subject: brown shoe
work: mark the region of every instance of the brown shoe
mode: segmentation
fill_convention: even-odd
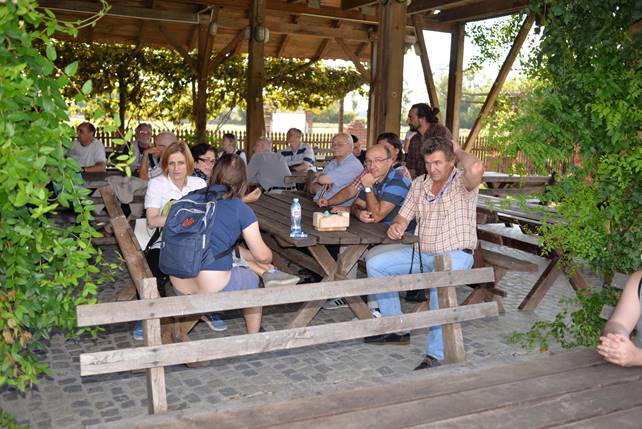
[[[441,365],[441,362],[432,356],[426,355],[422,361],[418,366],[414,368],[415,371],[424,369],[437,367]]]
[[[381,335],[366,337],[364,338],[364,342],[368,344],[377,345],[408,345],[410,341],[410,333],[400,335],[395,333],[390,333]]]

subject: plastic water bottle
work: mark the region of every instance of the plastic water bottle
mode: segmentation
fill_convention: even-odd
[[[291,230],[290,237],[300,237],[302,232],[301,225],[302,210],[298,198],[294,198],[292,204],[290,208],[291,220]]]

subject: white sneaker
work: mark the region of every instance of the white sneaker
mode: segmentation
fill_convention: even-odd
[[[329,300],[324,304],[322,308],[326,310],[336,309],[344,307],[347,307],[347,302],[342,298],[336,298],[338,299],[333,299]]]

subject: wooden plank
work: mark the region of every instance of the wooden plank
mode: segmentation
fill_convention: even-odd
[[[337,263],[331,255],[326,247],[322,245],[315,245],[308,248],[309,251],[325,272],[325,276],[324,281],[331,281],[335,280],[335,276],[337,272]],[[344,280],[343,278],[339,280]]]
[[[510,72],[520,50],[530,31],[535,19],[535,15],[532,11],[525,19],[503,63],[493,84],[471,129],[462,148],[464,150],[472,148],[472,144],[477,138],[481,130],[483,123],[494,107],[496,101],[507,77]]]
[[[368,248],[368,245],[356,245],[354,246],[350,246],[340,253],[337,260],[337,275],[345,278],[355,265]]]
[[[370,73],[363,65],[360,60],[352,50],[347,44],[344,39],[339,37],[335,37],[336,42],[352,62],[364,80],[368,83],[370,83],[371,77]]]
[[[511,401],[509,397],[495,409],[487,410],[450,419],[446,422],[436,422],[429,424],[420,424],[412,427],[419,428],[453,428],[487,427],[500,428],[529,427],[555,427],[559,425],[606,414],[623,409],[642,406],[642,386],[639,375],[628,374],[629,381],[621,374],[614,380],[608,380],[605,387],[591,378],[599,375],[594,370],[583,374],[589,380],[579,381],[575,387],[578,391],[562,389],[560,393],[541,392],[541,397],[529,403],[525,403],[516,397]],[[566,380],[544,378],[536,380],[538,386],[545,379],[551,383],[552,387],[565,382]],[[518,394],[518,390],[508,388],[505,394]],[[524,390],[532,388],[521,382],[519,386]],[[571,379],[569,384],[573,384],[574,379]],[[460,407],[466,406],[460,402]],[[493,397],[487,398],[492,401]]]
[[[479,189],[481,195],[487,195],[499,197],[516,196],[528,196],[540,194],[546,191],[545,186],[539,186],[535,187],[531,186],[532,187],[506,188]]]
[[[627,429],[638,429],[642,420],[642,406],[638,406],[623,410],[618,410],[614,412],[572,422],[558,426],[559,429],[602,429],[612,427],[610,428]]]
[[[457,323],[442,326],[444,349],[444,363],[450,363],[463,362],[465,359],[465,353],[461,325]],[[456,289],[453,287],[438,289],[439,308],[454,308],[458,307]],[[452,272],[451,257],[441,255],[435,257],[435,272]]]
[[[322,268],[314,258],[298,250],[290,248],[285,248],[279,245],[271,235],[263,234],[264,242],[269,246],[272,251],[286,258],[290,261],[319,275],[323,276],[324,272]]]
[[[460,122],[459,120],[461,105],[461,97],[463,73],[463,53],[464,51],[465,25],[457,23],[451,34],[451,44],[448,83],[447,98],[446,127],[451,130],[454,139],[458,139]]]
[[[378,2],[375,0],[341,0],[341,9],[346,10],[357,9],[365,6],[369,6],[376,5]]]
[[[248,427],[273,427],[287,422],[308,420],[314,417],[323,417],[364,409],[378,408],[386,405],[406,403],[421,399],[427,399],[460,392],[465,392],[480,388],[501,389],[502,384],[535,379],[541,376],[557,376],[562,379],[568,370],[574,371],[583,368],[593,368],[604,365],[599,355],[591,348],[534,359],[524,362],[457,374],[450,374],[433,377],[422,377],[417,374],[410,378],[394,384],[334,392],[322,396],[316,395],[312,398],[301,398],[249,407],[234,411],[212,411],[208,409],[189,409],[189,421],[197,427],[207,427],[215,420],[219,429],[236,429]],[[163,416],[148,416],[111,423],[109,427],[136,428],[173,428],[172,424],[178,421],[185,422],[186,410],[168,412]]]
[[[421,19],[417,14],[412,17],[415,32],[420,49],[420,57],[427,90],[431,106],[434,107],[439,108],[439,101],[428,54],[422,26]],[[437,117],[443,124],[443,115],[438,112]],[[409,10],[416,4],[412,3]]]
[[[484,261],[488,264],[506,269],[511,271],[532,272],[536,272],[538,268],[537,264],[519,259],[486,249],[482,249],[482,254]]]
[[[186,363],[200,362],[230,357],[235,357],[277,350],[297,348],[307,346],[354,339],[372,335],[416,329],[486,317],[497,316],[497,304],[493,302],[455,308],[443,309],[404,315],[346,322],[260,333],[171,344],[160,346],[130,348],[111,351],[82,354],[80,358],[81,375],[85,376]]]
[[[482,240],[504,245],[509,247],[527,252],[532,254],[541,256],[541,249],[536,240],[529,240],[530,236],[521,238],[507,235],[494,230],[487,229],[484,225],[477,225],[477,232],[478,240]]]
[[[420,289],[436,287],[442,287],[473,284],[492,281],[494,277],[492,268],[480,268],[463,271],[423,273],[381,278],[368,278],[327,282],[305,285],[293,285],[276,288],[229,292],[213,294],[188,295],[139,301],[104,303],[77,306],[78,327],[90,326],[183,315],[200,314],[248,307],[277,305],[316,300],[325,300],[338,297],[355,296],[384,292],[396,292]]]
[[[408,8],[408,14],[412,15],[429,11],[440,10],[456,7],[462,5],[469,3],[468,1],[464,0],[414,0]]]
[[[150,414],[154,414],[166,411],[168,406],[167,403],[165,379],[164,366],[157,366],[146,369],[146,378],[148,401],[148,410]],[[161,325],[159,319],[149,319],[143,321],[144,344],[149,347],[158,346],[163,344],[161,337]],[[159,294],[155,277],[150,278],[145,278],[138,282],[140,295],[142,299],[154,299],[159,298]]]
[[[437,17],[440,22],[455,22],[460,23],[497,17],[512,14],[527,8],[531,4],[530,0],[489,0],[441,12]]]
[[[558,257],[554,256],[529,292],[520,304],[518,309],[527,311],[534,310],[541,301],[547,292],[553,285],[558,276],[562,273],[558,266]]]
[[[241,30],[232,38],[224,48],[219,51],[215,57],[211,60],[210,69],[214,69],[220,65],[235,51],[237,47],[243,40],[245,32],[244,30]]]

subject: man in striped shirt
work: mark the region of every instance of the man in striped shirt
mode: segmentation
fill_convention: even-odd
[[[291,172],[298,172],[303,173],[309,170],[314,170],[315,161],[315,157],[313,149],[310,145],[301,142],[302,136],[302,131],[296,128],[290,128],[286,135],[286,139],[289,146],[280,152],[281,156],[285,159]]]

